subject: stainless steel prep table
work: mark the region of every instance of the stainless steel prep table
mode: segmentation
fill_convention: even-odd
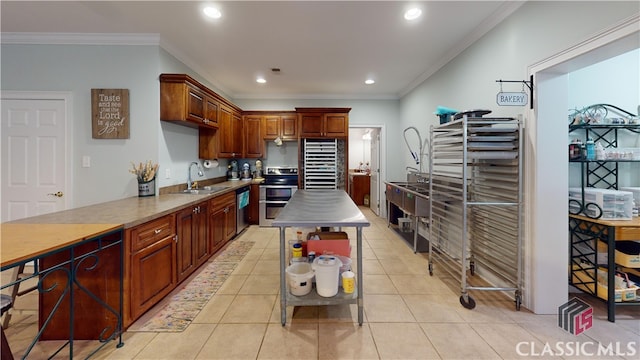
[[[361,326],[363,322],[363,311],[362,228],[370,226],[369,222],[345,191],[341,190],[298,190],[273,222],[271,226],[280,227],[280,278],[281,320],[283,327],[286,323],[286,305],[301,306],[330,305],[350,303],[358,303],[358,321]],[[356,227],[357,239],[357,290],[352,294],[346,294],[341,291],[334,297],[327,298],[319,296],[315,291],[305,296],[294,296],[287,291],[285,270],[287,265],[286,248],[286,237],[285,233],[287,227]]]

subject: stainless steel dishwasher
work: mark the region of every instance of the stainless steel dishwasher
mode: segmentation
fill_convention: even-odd
[[[249,185],[240,188],[236,190],[237,209],[236,214],[237,214],[236,225],[236,235],[240,233],[249,226],[248,219],[248,211],[250,187]]]

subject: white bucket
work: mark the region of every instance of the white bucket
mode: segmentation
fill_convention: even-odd
[[[302,296],[306,295],[310,292],[312,287],[312,283],[311,279],[315,276],[310,263],[304,262],[295,262],[286,268],[287,281],[289,285],[290,291],[293,295],[298,296]]]
[[[315,272],[316,280],[316,287],[318,295],[325,297],[333,297],[338,293],[339,277],[339,271],[342,264],[341,260],[335,256],[327,255],[321,255],[314,260],[312,267]]]

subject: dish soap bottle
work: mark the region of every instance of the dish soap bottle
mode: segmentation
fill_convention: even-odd
[[[589,137],[586,143],[586,160],[588,161],[592,161],[596,159],[595,143],[594,143],[593,139]]]

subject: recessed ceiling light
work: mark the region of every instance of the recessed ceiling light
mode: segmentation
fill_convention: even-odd
[[[222,15],[219,9],[209,6],[203,9],[204,14],[209,17],[215,19],[217,19],[221,17]]]
[[[375,83],[375,80],[371,79],[367,79],[366,81],[365,79],[365,84],[370,85]]]
[[[422,12],[421,9],[417,8],[411,8],[405,12],[404,17],[407,20],[414,20],[420,17]]]
[[[256,80],[256,82],[262,84],[266,83],[266,79],[262,78],[263,77],[258,77]]]

